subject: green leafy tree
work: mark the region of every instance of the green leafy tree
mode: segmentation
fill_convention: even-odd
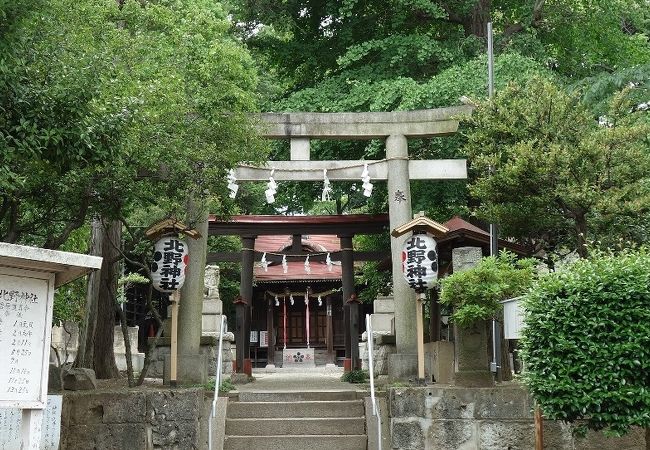
[[[535,78],[525,86],[511,85],[499,92],[493,102],[482,102],[468,121],[471,127],[465,148],[470,161],[473,174],[470,190],[482,202],[478,213],[483,217],[500,224],[503,234],[527,243],[547,255],[567,249],[576,251],[581,256],[586,256],[588,239],[610,240],[619,236],[612,236],[612,227],[607,226],[608,221],[617,222],[626,216],[645,215],[648,211],[648,175],[650,167],[650,155],[648,151],[648,126],[642,121],[631,120],[632,116],[645,114],[641,111],[632,111],[624,96],[616,95],[610,105],[610,112],[599,123],[581,102],[578,94],[569,94],[556,84]]]
[[[565,270],[552,273],[542,278],[526,296],[524,305],[526,314],[522,343],[526,383],[546,418],[578,423],[582,429],[607,430],[619,435],[626,433],[631,426],[650,427],[650,308],[650,253],[646,247],[638,250],[626,250],[619,254],[595,253],[589,259],[579,260]]]
[[[60,0],[21,1],[0,4],[0,27],[3,33],[0,51],[0,240],[59,249],[75,230],[94,218],[101,217],[109,237],[103,243],[106,266],[90,298],[97,298],[96,333],[89,333],[94,355],[92,365],[101,379],[117,374],[112,358],[113,326],[116,309],[117,278],[116,261],[120,258],[121,226],[145,225],[171,214],[182,217],[189,196],[204,208],[208,201],[219,207],[211,212],[222,213],[232,209],[232,203],[226,198],[225,173],[239,160],[260,161],[266,151],[254,134],[249,113],[256,110],[256,73],[247,50],[230,34],[230,23],[221,4],[206,0],[183,2],[85,0],[75,3],[74,8]],[[139,247],[142,233],[128,233],[127,252]],[[187,221],[191,227],[198,218],[189,216]],[[136,220],[146,213],[146,224]]]
[[[515,255],[503,250],[497,257],[492,256],[484,258],[475,267],[461,272],[457,272],[440,280],[441,289],[440,298],[440,304],[453,306],[452,320],[462,326],[468,326],[477,321],[497,318],[502,309],[501,301],[523,295],[531,287],[536,275],[536,261],[532,259],[523,259],[517,260]]]
[[[59,0],[4,3],[0,22],[4,37],[0,45],[0,153],[0,240],[57,248],[91,215],[124,220],[137,208],[156,206],[161,216],[182,211],[188,193],[204,199],[225,193],[225,171],[239,160],[258,160],[265,152],[252,131],[248,112],[255,110],[256,73],[247,51],[228,34],[230,25],[220,4],[204,0],[181,3],[128,1],[77,2],[74,8]]]

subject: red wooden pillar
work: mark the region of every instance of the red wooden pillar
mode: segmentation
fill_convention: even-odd
[[[326,301],[326,335],[327,357],[327,364],[335,364],[335,359],[333,343],[333,311],[332,298],[327,296]]]
[[[344,370],[349,371],[357,368],[353,363],[358,360],[358,319],[353,324],[352,317],[352,312],[348,301],[355,295],[354,288],[354,276],[352,239],[353,235],[340,235],[341,251],[342,283],[343,297],[345,344],[346,348],[344,364]]]
[[[267,304],[267,335],[268,339],[267,356],[267,365],[271,364],[274,365],[275,363],[275,349],[274,316],[274,304],[275,300],[273,298],[269,298]]]

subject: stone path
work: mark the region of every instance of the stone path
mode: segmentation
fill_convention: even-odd
[[[281,391],[285,392],[300,391],[357,391],[360,386],[340,381],[342,370],[333,373],[313,372],[284,372],[280,369],[274,373],[267,373],[252,371],[255,381],[245,384],[237,385],[238,392],[258,392]]]

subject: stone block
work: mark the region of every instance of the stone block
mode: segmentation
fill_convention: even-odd
[[[116,353],[120,353],[124,354],[126,352],[126,348],[124,340],[124,336],[120,325],[116,325],[114,328],[114,350]],[[130,343],[132,353],[137,353],[139,326],[133,327],[127,327],[127,332]]]
[[[145,424],[138,424],[131,423],[127,424],[113,424],[107,425],[103,424],[81,425],[74,427],[74,432],[66,430],[62,430],[61,437],[61,449],[109,449],[114,450],[143,449],[148,448],[147,430]]]
[[[476,410],[475,417],[478,419],[533,419],[532,408],[532,403],[527,391],[522,387],[514,386],[486,389],[478,389],[476,397]]]
[[[65,367],[63,370],[63,388],[67,390],[90,390],[98,388],[95,376],[95,372],[91,369],[83,368],[77,368]]]
[[[543,424],[543,428],[544,444],[546,449],[574,449],[574,437],[572,431],[572,427],[568,424],[562,422],[545,420]]]
[[[455,327],[455,342],[456,348],[457,370],[462,371],[487,370],[489,366],[487,351],[488,342],[486,325],[486,321],[479,321],[467,327]]]
[[[590,450],[594,449],[605,450],[646,450],[645,434],[645,430],[639,427],[631,428],[626,435],[619,437],[612,437],[606,436],[601,432],[589,431],[585,438],[574,437],[575,450]]]
[[[433,378],[436,383],[447,384],[452,384],[454,380],[454,343],[446,341],[437,341],[424,344],[425,360],[425,373]]]
[[[197,449],[202,447],[199,445],[200,433],[199,420],[191,421],[163,421],[152,427],[152,440],[153,448],[176,449]]]
[[[482,249],[479,247],[460,247],[452,249],[452,257],[453,273],[460,272],[470,269],[478,264],[482,257]]]
[[[151,392],[147,394],[147,413],[149,417],[153,418],[154,422],[159,423],[165,421],[196,421],[200,417],[204,390],[201,388],[179,390],[159,391]]]
[[[393,297],[379,297],[373,301],[373,312],[376,314],[388,313],[393,315],[395,311],[395,305]]]
[[[207,364],[208,358],[204,353],[197,355],[187,355],[179,354],[177,358],[177,380],[179,384],[186,385],[205,384],[207,381]],[[164,362],[163,383],[169,385],[170,381],[171,359],[171,354],[164,355]]]
[[[371,319],[373,334],[390,334],[391,332],[392,321],[395,315],[391,314],[378,314],[376,313],[371,315]]]
[[[402,380],[414,380],[417,376],[417,354],[393,353],[388,355],[388,376],[391,381]]]
[[[530,421],[524,421],[520,422],[514,421],[502,421],[496,422],[488,421],[484,421],[479,423],[479,448],[482,450],[500,450],[504,449],[517,450],[529,450],[535,448],[535,425]]]
[[[392,449],[408,450],[421,450],[425,448],[425,438],[424,433],[420,424],[418,421],[399,420],[391,419],[391,427]]]
[[[58,391],[62,390],[61,375],[61,371],[60,367],[55,364],[50,363],[48,370],[48,392]]]
[[[477,450],[484,450],[477,445],[478,437],[476,422],[469,420],[434,420],[428,429],[426,442],[425,446],[420,448],[431,449]],[[499,449],[504,449],[508,447],[502,447]]]
[[[375,341],[376,345],[390,345],[395,346],[396,344],[396,339],[394,334],[391,334],[387,335],[382,335],[376,336]]]
[[[215,299],[207,299],[203,301],[203,306],[202,311],[205,316],[207,314],[220,316],[222,313],[222,301]]]
[[[103,395],[104,400],[102,401],[103,411],[103,423],[126,423],[135,422],[139,423],[145,421],[147,410],[147,400],[144,392],[111,392]]]
[[[296,349],[283,349],[282,355],[283,361],[283,368],[288,367],[315,367],[315,357],[313,348],[298,348]]]
[[[106,424],[125,423],[136,423],[143,422],[146,417],[146,397],[144,392],[130,392],[113,391],[109,392],[95,392],[91,394],[85,393],[75,396],[73,401],[64,403],[67,407],[67,419],[71,425],[90,424],[102,423]]]
[[[457,386],[468,387],[490,387],[494,385],[493,375],[488,370],[479,370],[471,371],[467,370],[465,371],[460,371],[455,373],[454,382]]]
[[[391,415],[395,417],[417,417],[429,419],[473,419],[475,408],[475,392],[468,389],[440,388],[434,386],[428,387],[397,388],[391,391]]]
[[[390,388],[390,416],[393,418],[421,418],[428,417],[427,410],[427,406],[424,400],[423,389],[413,388]]]

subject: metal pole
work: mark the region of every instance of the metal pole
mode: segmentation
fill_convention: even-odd
[[[366,319],[367,347],[371,395],[371,401],[373,409],[373,413],[377,418],[377,449],[382,450],[382,440],[381,417],[379,409],[376,401],[374,385],[374,369],[373,352],[374,340],[372,326],[371,315],[367,313]]]
[[[209,450],[212,450],[213,423],[212,419],[216,417],[216,406],[218,398],[218,393],[220,385],[221,376],[222,368],[222,360],[223,338],[225,323],[225,316],[221,313],[220,328],[220,332],[218,348],[217,364],[215,378],[215,387],[213,400],[212,405],[211,417],[209,420],[209,429],[208,444]]]
[[[494,62],[493,39],[493,34],[492,23],[488,21],[487,28],[488,60],[488,95],[491,100],[494,95]],[[499,366],[497,362],[497,341],[497,324],[495,319],[492,319],[492,361],[490,364],[490,371],[497,375]],[[489,227],[490,233],[490,255],[496,257],[498,254],[498,231],[496,223],[490,223]],[[494,168],[491,167],[489,172],[493,172]]]

